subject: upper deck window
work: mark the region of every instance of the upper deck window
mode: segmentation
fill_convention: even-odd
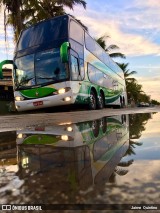
[[[59,39],[66,38],[68,37],[68,18],[66,17],[61,17],[57,18],[49,20],[42,22],[23,31],[22,33],[19,41],[17,51],[21,50],[34,46],[44,43]]]
[[[82,27],[74,21],[72,20],[71,19],[70,26],[70,38],[71,38],[76,41],[83,45],[84,41],[84,31]]]

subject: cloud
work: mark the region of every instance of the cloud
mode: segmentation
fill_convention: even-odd
[[[147,7],[151,8],[158,9],[160,8],[159,0],[144,0],[146,1],[142,0],[136,0],[135,3],[136,6],[139,7]]]
[[[159,177],[159,161],[157,160],[150,160],[144,159],[146,160],[140,160],[134,161],[133,165],[132,163],[132,168],[128,173],[128,174],[123,176],[123,180],[124,184],[126,182],[130,184],[130,186],[135,186],[135,184],[140,184],[140,187],[144,186],[143,185],[143,183],[145,187],[147,185],[144,183],[153,183],[153,180],[157,180]],[[142,173],[142,168],[145,168],[145,171],[143,172]],[[137,158],[139,157],[137,153],[136,154]],[[139,191],[139,187],[133,187],[136,188],[134,189],[138,188]],[[145,154],[145,151],[142,152]],[[140,190],[139,193],[140,195]],[[139,154],[141,154],[140,152]]]
[[[156,76],[154,77],[139,77],[135,78],[138,80],[138,83],[143,85],[143,88],[142,89],[146,94],[151,96],[151,99],[155,99],[160,101],[160,92],[159,94],[160,88],[160,76]]]
[[[155,66],[147,65],[149,66],[144,65],[141,65],[137,66],[133,66],[135,70],[136,69],[151,69],[149,68],[154,69],[159,69],[158,71],[160,71],[160,70],[160,66]],[[154,70],[154,71],[155,71],[156,70]]]
[[[102,13],[104,12],[99,13],[99,11],[93,10],[88,9],[86,13],[82,8],[76,7],[73,13],[71,10],[70,12],[83,22],[89,29],[90,33],[92,37],[98,37],[103,35],[106,34],[110,35],[111,39],[107,40],[107,44],[111,42],[119,46],[121,52],[129,56],[136,56],[153,54],[157,55],[160,54],[160,45],[157,44],[152,41],[152,39],[147,39],[147,36],[141,35],[143,34],[133,33],[130,31],[131,27],[136,29],[136,27],[143,28],[152,28],[151,23],[148,24],[144,21],[144,23],[143,24],[137,23],[141,20],[145,20],[145,18],[140,15],[135,16],[131,18],[130,13],[130,12],[121,15],[119,14],[115,14],[114,19],[112,14],[108,13]],[[123,28],[127,29],[129,30],[123,30],[125,29]]]
[[[135,0],[130,3],[130,6],[123,6],[123,8],[114,8],[109,5],[105,3],[103,7],[96,2],[93,4],[92,9],[88,8],[85,10],[81,7],[78,6],[74,7],[74,11],[70,10],[66,8],[67,12],[72,14],[82,21],[89,29],[90,33],[93,37],[98,37],[107,34],[112,38],[105,41],[109,44],[112,43],[117,45],[120,47],[120,51],[128,56],[135,56],[146,55],[151,54],[160,55],[160,45],[153,42],[154,35],[158,33],[160,28],[160,21],[159,10],[155,12],[155,8],[157,5],[157,0],[152,0],[141,1]],[[1,15],[0,22],[0,34],[4,34],[3,19]],[[13,34],[11,28],[9,28],[8,34],[8,38],[12,40]],[[140,13],[137,9],[142,9],[147,6],[149,8]],[[133,30],[143,30],[143,35],[136,32]],[[112,10],[118,10],[113,15]],[[5,44],[0,43],[1,46]],[[134,9],[136,7],[137,11]],[[149,7],[152,6],[152,8]],[[101,12],[98,11],[101,10]]]

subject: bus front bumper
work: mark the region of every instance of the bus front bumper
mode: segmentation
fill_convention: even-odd
[[[17,111],[23,111],[39,109],[44,108],[58,106],[72,104],[74,103],[74,100],[73,100],[71,91],[68,92],[64,94],[60,94],[46,97],[36,99],[26,100],[19,101],[15,101],[15,104]]]

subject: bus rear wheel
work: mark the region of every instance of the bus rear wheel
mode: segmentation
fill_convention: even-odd
[[[124,97],[122,98],[121,96],[120,101],[120,108],[124,108],[125,106],[125,101]]]
[[[98,98],[97,105],[98,110],[99,109],[103,109],[105,104],[104,102],[104,98],[102,93],[101,92]]]
[[[95,91],[91,91],[90,95],[89,106],[90,111],[91,110],[95,110],[97,105],[96,96],[94,92]]]

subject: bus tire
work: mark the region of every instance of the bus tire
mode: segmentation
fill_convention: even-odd
[[[92,123],[92,129],[94,137],[97,138],[99,134],[100,125],[99,124],[99,120],[93,120]]]
[[[123,100],[121,96],[120,97],[120,103],[119,108],[123,108]]]
[[[90,110],[95,110],[97,105],[97,103],[96,99],[97,99],[94,91],[92,89],[90,93],[89,107]]]
[[[123,109],[126,105],[125,102],[125,98],[123,96]]]
[[[101,118],[101,122],[102,132],[105,133],[107,129],[107,119],[108,118],[105,117]]]
[[[104,96],[103,96],[102,92],[101,92],[97,100],[97,108],[99,109],[103,109],[105,104],[104,100]]]

